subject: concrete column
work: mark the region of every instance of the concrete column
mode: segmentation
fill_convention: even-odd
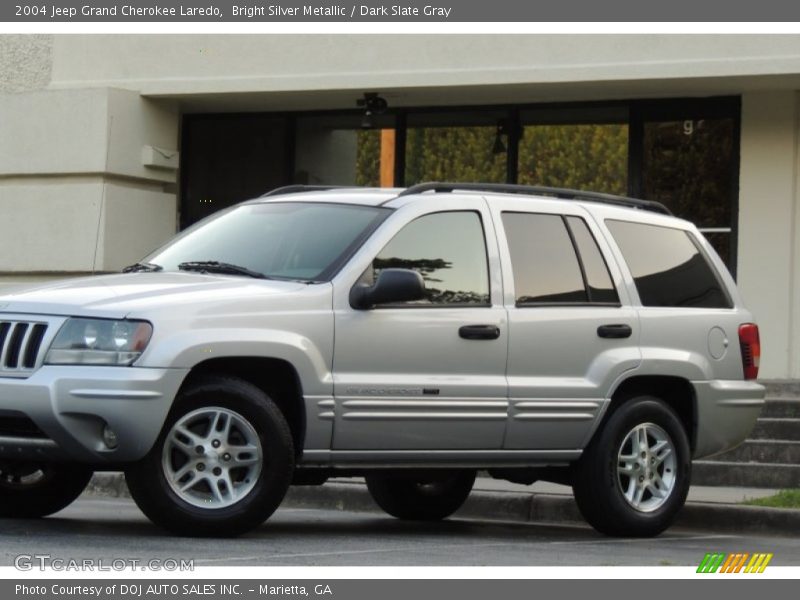
[[[0,118],[0,235],[4,250],[0,255],[0,275],[59,274],[113,271],[140,258],[176,233],[177,211],[175,189],[177,171],[178,113],[170,107],[142,98],[137,92],[108,88],[25,92],[0,95],[0,115],[13,115],[13,118]]]
[[[788,360],[789,364],[789,379],[800,379],[800,93],[795,93],[795,118],[794,122],[795,132],[794,175],[793,229],[792,240],[793,254],[790,274],[792,282],[790,304],[791,308],[790,319],[792,326],[790,332],[790,348]]]
[[[760,378],[800,378],[800,346],[800,308],[798,238],[800,227],[798,223],[798,96],[794,91],[743,94],[742,106],[738,272],[739,286],[747,305],[755,314],[760,327],[762,346]]]

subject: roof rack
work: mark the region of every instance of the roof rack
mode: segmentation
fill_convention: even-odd
[[[400,193],[398,197],[426,192],[447,193],[459,190],[470,191],[545,195],[563,199],[582,200],[615,205],[638,209],[647,210],[667,215],[672,215],[671,211],[664,205],[658,202],[631,198],[622,196],[563,188],[509,184],[477,183],[457,183],[427,182],[411,186]]]
[[[288,185],[273,189],[261,195],[260,197],[265,197],[304,192],[323,191],[335,189],[340,189],[345,186],[325,185],[304,185],[296,184],[294,185]]]

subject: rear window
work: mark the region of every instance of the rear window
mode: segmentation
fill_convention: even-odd
[[[732,304],[717,275],[698,245],[688,231],[666,227],[607,219],[606,223],[620,249],[634,279],[643,306],[717,308],[731,308]]]

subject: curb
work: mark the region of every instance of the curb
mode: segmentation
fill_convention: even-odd
[[[454,516],[462,518],[525,523],[538,523],[588,526],[582,517],[572,497],[554,494],[474,490],[464,505]],[[795,536],[800,529],[800,510],[730,504],[692,502],[686,504],[676,520],[673,528],[728,534],[755,534],[775,536]],[[321,509],[357,512],[382,513],[370,496],[364,484],[340,482],[316,486],[292,486],[283,503],[283,507]],[[98,497],[131,497],[121,473],[96,473],[83,494]]]

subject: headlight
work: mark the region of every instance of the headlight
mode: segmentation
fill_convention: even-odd
[[[139,357],[147,345],[152,334],[152,327],[148,322],[132,320],[112,320],[85,318],[70,318],[62,326],[51,345],[44,362],[51,364],[130,365]]]

